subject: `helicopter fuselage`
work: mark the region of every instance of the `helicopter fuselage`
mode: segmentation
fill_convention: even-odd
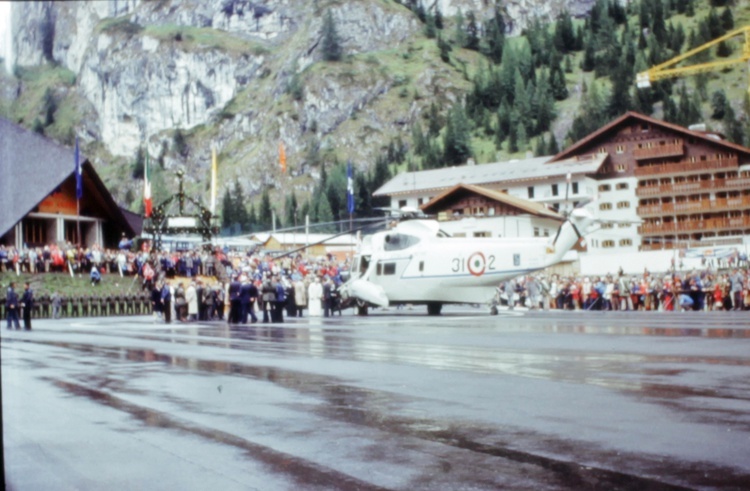
[[[553,255],[548,239],[541,238],[519,239],[476,237],[472,238],[447,237],[439,231],[437,222],[426,220],[415,220],[401,223],[392,230],[377,233],[365,239],[354,262],[351,281],[364,280],[369,283],[368,288],[373,291],[381,289],[389,304],[421,303],[488,303],[494,298],[498,285],[505,280],[541,269],[552,263]],[[379,302],[370,300],[374,305]]]

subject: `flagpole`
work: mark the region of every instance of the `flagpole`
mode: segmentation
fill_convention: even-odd
[[[77,232],[77,245],[80,249],[82,243],[80,225],[80,199],[82,195],[82,189],[83,185],[82,180],[82,174],[80,160],[79,142],[76,136],[75,145],[75,151],[74,155],[75,159],[75,169],[76,191],[76,196],[77,212],[76,216]]]

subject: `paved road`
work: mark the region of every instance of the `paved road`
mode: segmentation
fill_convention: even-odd
[[[750,489],[750,315],[746,313],[635,313],[505,312],[493,317],[471,307],[455,307],[438,317],[426,317],[422,309],[375,312],[365,319],[346,314],[327,320],[292,319],[281,325],[228,326],[222,323],[155,325],[149,317],[39,321],[32,332],[2,330],[1,347],[5,476],[9,490],[105,489],[256,490],[667,489]]]

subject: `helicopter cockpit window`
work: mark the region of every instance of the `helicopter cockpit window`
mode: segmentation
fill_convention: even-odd
[[[420,243],[420,238],[415,236],[405,234],[393,233],[385,236],[384,246],[384,250],[389,251],[396,251],[406,249]]]

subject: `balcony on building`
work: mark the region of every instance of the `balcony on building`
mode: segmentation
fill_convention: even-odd
[[[738,160],[736,156],[725,156],[721,158],[706,158],[705,160],[697,159],[694,161],[682,161],[673,163],[669,163],[646,165],[636,167],[634,173],[636,177],[647,177],[661,175],[673,175],[677,174],[682,175],[697,174],[701,174],[711,170],[715,170],[736,169],[738,165]]]

